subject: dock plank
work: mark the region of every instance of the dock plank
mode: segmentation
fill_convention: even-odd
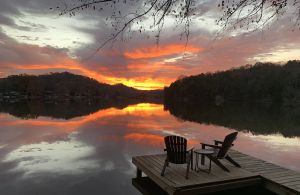
[[[224,162],[225,165],[229,168],[230,172],[226,172],[221,169],[212,163],[212,173],[190,171],[189,179],[185,178],[186,169],[186,165],[175,165],[171,163],[167,168],[165,174],[163,177],[160,175],[164,162],[166,155],[148,155],[144,156],[133,157],[133,162],[136,166],[156,183],[169,194],[184,193],[190,192],[190,189],[206,191],[219,190],[227,188],[232,188],[232,186],[244,186],[253,185],[253,183],[259,183],[260,179],[254,174],[246,170],[239,168],[233,166],[229,164]]]
[[[239,152],[237,151],[232,150],[231,149],[230,154],[237,162],[241,164],[243,168],[252,172],[255,173],[259,174],[264,180],[264,184],[266,188],[276,193],[281,194],[286,194],[299,195],[300,191],[297,187],[297,185],[300,185],[300,180],[299,182],[296,178],[300,178],[300,173],[296,172],[274,164],[256,158]],[[293,180],[294,177],[296,180]]]
[[[279,194],[283,194],[300,195],[300,173],[276,165],[239,152],[231,149],[229,152],[232,158],[234,158],[243,168],[237,168],[225,161],[222,162],[231,172],[225,172],[213,163],[212,164],[212,169],[211,173],[201,172],[203,171],[197,172],[193,170],[190,170],[189,179],[185,179],[186,169],[186,165],[175,165],[170,163],[165,172],[165,176],[160,175],[166,156],[165,154],[138,156],[132,158],[133,164],[164,190],[167,194],[192,194],[214,192],[227,189],[231,189],[261,184],[267,189]]]

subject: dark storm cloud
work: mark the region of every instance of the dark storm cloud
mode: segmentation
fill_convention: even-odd
[[[39,29],[39,30],[43,29],[44,30],[46,26],[41,26],[43,25],[36,26],[36,24],[32,23],[31,24],[27,24],[23,22],[23,25],[20,25],[16,24],[16,20],[21,20],[22,22],[22,17],[27,14],[36,14],[54,16],[57,14],[50,10],[49,8],[59,4],[58,0],[51,1],[43,0],[25,0],[27,1],[19,0],[1,0],[0,5],[0,24],[2,24],[8,26],[21,30],[28,31],[33,31]]]
[[[39,31],[45,31],[49,28],[45,25],[32,23],[33,22],[29,22],[21,20],[20,21],[23,25],[23,26],[28,28],[29,31],[36,31],[34,32]]]
[[[261,54],[271,54],[279,50],[300,49],[300,41],[299,32],[290,30],[283,24],[288,21],[284,20],[280,22],[282,25],[275,24],[269,29],[263,31],[259,31],[245,34],[233,37],[223,37],[213,42],[207,43],[206,50],[198,55],[198,59],[202,62],[198,64],[199,68],[208,71],[226,70],[232,67],[236,67],[248,64],[257,62],[253,59]],[[300,53],[299,55],[295,58],[300,58]]]
[[[12,16],[22,16],[22,12],[35,13],[44,14],[51,13],[50,9],[49,8],[59,4],[59,1],[57,0],[47,1],[49,0],[25,0],[27,1],[19,0],[1,0],[0,12],[3,14],[6,14]]]
[[[1,15],[3,14],[7,14],[12,16],[15,15],[21,15],[21,12],[19,10],[19,6],[16,6],[14,3],[14,1],[8,0],[2,0],[1,2],[0,11]]]
[[[9,75],[25,73],[34,74],[48,73],[49,70],[54,71],[63,71],[68,67],[72,67],[71,64],[68,65],[61,63],[65,60],[72,60],[67,56],[68,49],[64,48],[55,48],[51,46],[39,46],[30,44],[20,43],[3,33],[0,27],[0,73],[0,77],[4,77]],[[24,40],[32,39],[32,37],[24,36],[19,36],[20,39],[26,39]]]
[[[11,26],[15,25],[13,20],[10,18],[4,15],[0,15],[0,24],[5,25]]]
[[[66,56],[65,51],[65,49],[57,49],[49,46],[47,47],[40,47],[35,45],[25,44],[19,43],[5,34],[0,30],[0,46],[1,44],[0,51],[0,59],[1,59],[0,63],[2,66],[8,64],[24,64],[22,65],[31,64],[52,64],[56,62],[57,62],[54,56],[58,57],[62,57]]]
[[[38,37],[34,37],[34,38],[30,36],[26,36],[22,35],[24,36],[18,36],[18,38],[29,41],[36,41],[40,39]]]

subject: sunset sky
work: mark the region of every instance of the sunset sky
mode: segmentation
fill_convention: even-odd
[[[175,28],[175,23],[171,19],[167,21],[161,35],[160,43],[157,45],[152,33],[146,34],[132,33],[133,38],[123,41],[118,39],[112,44],[108,44],[92,57],[86,59],[106,40],[112,31],[112,27],[105,23],[105,13],[84,11],[72,17],[66,16],[59,16],[58,13],[48,8],[57,6],[62,1],[56,0],[49,1],[43,0],[0,0],[0,77],[17,74],[43,74],[51,72],[61,72],[66,71],[91,77],[101,82],[112,84],[120,83],[141,89],[158,89],[168,85],[179,77],[228,69],[248,64],[253,64],[259,61],[283,62],[289,60],[300,59],[300,29],[294,29],[289,17],[283,17],[271,23],[262,30],[249,33],[235,32],[226,32],[221,35],[215,35],[221,28],[214,23],[221,15],[217,7],[218,2],[204,0],[199,10],[200,16],[196,17],[191,25],[188,44],[185,48],[186,40],[180,39],[181,27]]]

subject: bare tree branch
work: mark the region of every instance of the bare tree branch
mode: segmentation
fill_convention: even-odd
[[[55,8],[49,8],[59,11],[59,15],[66,15],[75,16],[77,12],[81,12],[84,10],[106,12],[111,13],[110,17],[106,15],[106,21],[109,21],[114,31],[96,50],[93,55],[96,53],[109,43],[111,43],[127,32],[128,33],[132,31],[131,27],[134,23],[139,26],[138,31],[141,33],[147,30],[151,30],[156,29],[157,32],[155,36],[157,44],[159,42],[160,34],[164,26],[164,20],[168,17],[174,18],[177,23],[184,25],[183,33],[181,33],[180,37],[185,36],[187,45],[189,39],[191,23],[194,18],[192,16],[200,13],[200,6],[202,1],[192,0],[62,0],[62,5]],[[220,31],[224,32],[228,29],[246,29],[250,31],[260,28],[267,24],[275,18],[287,13],[291,14],[291,22],[293,26],[299,28],[300,24],[300,0],[219,0],[219,10],[221,14],[220,18],[215,22],[222,27]],[[149,26],[145,26],[145,21],[150,19],[153,19],[153,25]],[[131,8],[131,13],[123,13],[123,6]]]

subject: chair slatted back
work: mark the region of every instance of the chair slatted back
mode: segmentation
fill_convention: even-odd
[[[166,136],[164,139],[167,152],[167,157],[169,161],[170,162],[176,164],[183,164],[187,162],[186,160],[187,146],[187,141],[185,138],[178,136]]]
[[[232,146],[233,141],[237,138],[237,136],[238,132],[233,132],[235,133],[232,133],[228,135],[225,137],[222,145],[217,155],[218,158],[224,158],[229,150]]]

